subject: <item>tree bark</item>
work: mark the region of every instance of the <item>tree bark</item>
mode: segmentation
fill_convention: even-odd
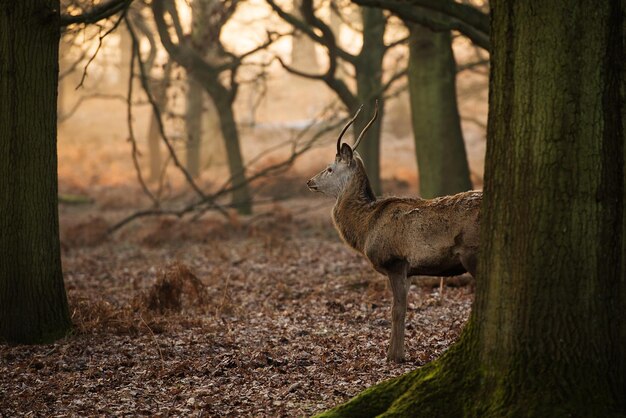
[[[0,0],[0,120],[0,340],[15,343],[41,343],[50,342],[65,335],[71,327],[61,267],[57,199],[56,109],[59,62],[59,1],[48,0],[44,1],[26,0],[17,2]]]
[[[322,416],[385,416],[560,417],[571,416],[622,417],[626,414],[626,232],[624,210],[625,185],[624,98],[626,79],[623,65],[624,49],[624,3],[568,0],[558,2],[523,3],[512,0],[492,1],[492,64],[489,124],[479,270],[476,299],[471,317],[460,339],[442,358],[423,368],[374,387]]]
[[[231,102],[223,95],[220,95],[212,97],[219,115],[219,120],[225,146],[229,169],[232,180],[232,185],[235,187],[232,193],[233,206],[242,214],[252,214],[252,197],[250,193],[248,183],[245,174],[245,167],[243,161],[240,145],[239,134],[234,116]]]
[[[132,55],[132,39],[127,29],[121,26],[115,31],[119,37],[119,54],[120,59],[119,64],[119,78],[118,89],[122,94],[126,94],[128,87],[128,81],[131,74],[131,69],[130,67]],[[147,71],[151,71],[149,67]]]
[[[423,198],[432,198],[438,196],[449,195],[468,190],[472,188],[458,110],[456,95],[456,64],[452,49],[450,32],[435,32],[421,25],[409,24],[410,35],[408,76],[412,123],[419,174],[420,193]]]
[[[291,38],[292,43],[291,54],[291,66],[298,70],[316,74],[319,72],[319,65],[315,49],[315,43],[306,35],[300,32],[295,32]],[[302,15],[300,11],[301,0],[293,0],[293,14],[301,19]]]
[[[149,171],[149,177],[150,181],[158,181],[161,177],[163,166],[163,159],[161,145],[161,135],[157,115],[153,110],[150,120],[147,139],[148,147]],[[168,62],[165,66],[162,78],[151,81],[152,86],[151,91],[158,108],[162,114],[167,110],[167,89],[171,75],[172,63]],[[150,65],[147,69],[148,71],[152,66]]]
[[[200,174],[200,165],[202,130],[203,98],[203,91],[201,85],[192,78],[189,78],[186,104],[186,129],[187,133],[186,152],[186,168],[191,176],[196,177]]]
[[[362,115],[354,122],[354,130],[357,136],[366,125],[374,111],[375,102],[382,93],[382,65],[385,52],[384,36],[386,20],[381,9],[362,7],[361,11],[363,24],[363,46],[358,58],[358,63],[355,67],[356,72],[357,98],[359,105],[363,104]],[[362,141],[358,151],[363,159],[370,183],[375,194],[380,195],[382,190],[380,171],[380,159],[381,127],[384,114],[384,104],[381,100],[379,104],[379,115],[377,120],[369,129]],[[357,109],[350,109],[353,113]]]

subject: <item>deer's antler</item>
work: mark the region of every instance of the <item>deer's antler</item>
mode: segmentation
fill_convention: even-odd
[[[371,119],[359,135],[353,146],[353,150],[357,150],[356,149],[367,131],[374,122],[376,120],[378,113],[378,100],[376,100],[375,103],[375,108],[373,117]]]
[[[357,111],[344,127],[340,133],[340,134],[337,140],[337,156],[340,156],[341,140],[343,136],[347,130],[354,122],[363,108],[362,104]]]

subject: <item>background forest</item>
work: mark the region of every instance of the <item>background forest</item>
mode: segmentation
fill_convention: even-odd
[[[439,279],[424,279],[412,288],[410,313],[408,361],[393,367],[384,361],[389,327],[390,294],[385,281],[364,260],[341,243],[330,222],[332,199],[310,193],[304,183],[334,158],[334,143],[343,124],[363,103],[365,107],[355,129],[360,131],[371,114],[371,102],[381,100],[380,121],[363,143],[361,154],[376,168],[371,175],[379,193],[436,196],[482,186],[485,136],[488,54],[459,34],[434,32],[377,9],[367,10],[349,2],[304,3],[319,22],[314,26],[297,3],[199,0],[192,2],[136,1],[105,20],[65,25],[59,42],[58,153],[60,235],[64,277],[74,335],[58,345],[3,350],[2,410],[10,415],[30,411],[87,415],[122,412],[224,415],[308,415],[346,400],[367,386],[435,359],[457,336],[468,315],[473,292],[465,278],[450,280],[455,287],[441,294]],[[96,9],[100,3],[64,2],[62,14],[79,16]],[[317,25],[333,34],[331,43]]]
[[[517,416],[532,404],[530,416],[565,416],[572,411],[604,411],[600,416],[620,416],[626,407],[619,394],[626,385],[624,306],[626,300],[623,144],[624,75],[624,4],[543,6],[540,11],[507,2],[409,0],[83,0],[0,2],[0,180],[0,316],[0,387],[0,416],[48,415],[309,416],[332,409],[327,416]],[[361,109],[345,140],[350,143],[365,129],[359,151],[375,194],[433,198],[485,187],[480,276],[412,277],[409,286],[405,362],[386,362],[393,298],[387,280],[340,240],[329,216],[335,199],[309,192],[305,182],[335,159],[338,132]],[[578,409],[590,386],[599,390],[585,408]],[[585,20],[588,10],[597,12],[596,23]],[[589,52],[580,58],[579,36]],[[364,126],[377,111],[378,117],[369,129]]]

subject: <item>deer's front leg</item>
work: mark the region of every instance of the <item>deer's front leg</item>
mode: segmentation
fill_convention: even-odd
[[[389,280],[393,294],[392,309],[391,339],[387,357],[388,361],[401,362],[404,360],[404,348],[405,320],[407,305],[408,284],[406,268],[403,267],[388,273]]]

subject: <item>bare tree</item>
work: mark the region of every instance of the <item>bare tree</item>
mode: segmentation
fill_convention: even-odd
[[[360,8],[362,23],[362,47],[358,54],[352,54],[341,47],[330,27],[316,15],[312,0],[302,0],[301,9],[302,20],[294,14],[286,12],[273,0],[266,0],[272,9],[284,20],[295,28],[326,49],[329,63],[328,68],[324,73],[314,74],[295,69],[281,61],[284,68],[291,73],[324,82],[330,89],[334,91],[350,114],[354,114],[363,103],[363,113],[372,115],[377,99],[380,104],[380,117],[366,134],[360,149],[374,192],[380,194],[381,190],[380,171],[380,149],[381,121],[384,114],[384,94],[404,71],[392,75],[387,82],[383,82],[383,59],[387,51],[398,43],[385,44],[384,37],[387,20],[381,10],[368,7]],[[342,78],[338,76],[338,67],[341,61],[347,63],[353,68],[356,87],[354,93]],[[366,121],[358,120],[354,125],[355,132],[362,132]]]
[[[188,35],[183,33],[174,3],[166,11],[166,0],[154,0],[151,5],[161,42],[173,60],[183,67],[191,77],[198,81],[216,106],[227,155],[228,163],[233,183],[238,186],[233,190],[233,202],[240,213],[250,213],[252,209],[250,192],[247,182],[240,146],[239,134],[233,108],[233,103],[237,95],[238,89],[237,73],[246,57],[269,46],[274,40],[271,36],[265,43],[252,50],[238,56],[226,50],[220,39],[222,28],[235,11],[238,1],[215,1],[207,4],[211,7],[210,14],[210,44],[211,50],[206,57],[201,56],[190,44]],[[173,40],[165,20],[166,12],[171,17],[176,34],[177,41]]]

